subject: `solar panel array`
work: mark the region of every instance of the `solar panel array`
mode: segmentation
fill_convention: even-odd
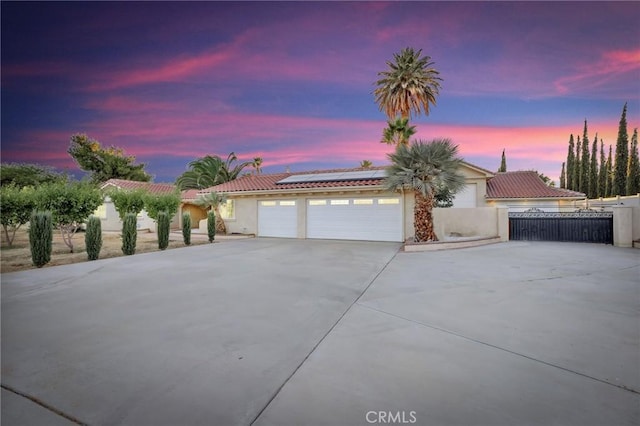
[[[378,179],[386,177],[386,170],[365,170],[363,171],[340,172],[326,173],[308,174],[292,175],[275,183],[278,184],[307,183],[316,182],[329,182],[348,181],[361,180]]]

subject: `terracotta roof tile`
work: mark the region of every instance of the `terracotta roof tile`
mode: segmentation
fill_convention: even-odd
[[[139,189],[143,189],[149,192],[149,193],[158,195],[163,194],[168,194],[172,193],[176,190],[176,186],[172,184],[164,183],[155,183],[132,181],[120,179],[110,179],[101,185],[101,188],[105,188],[107,186],[114,186],[121,189],[128,190]]]
[[[491,199],[498,198],[584,198],[585,194],[573,191],[547,186],[538,175],[535,171],[515,171],[498,173],[487,181],[487,198]]]

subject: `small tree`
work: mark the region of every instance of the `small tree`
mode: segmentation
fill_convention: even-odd
[[[502,154],[501,160],[501,164],[498,170],[498,172],[507,172],[507,164],[506,160],[505,149],[503,149]]]
[[[560,188],[566,189],[566,177],[565,162],[563,162],[562,165],[560,177]]]
[[[169,242],[170,226],[170,219],[169,214],[165,211],[160,211],[157,218],[158,232],[158,246],[160,250],[165,250],[168,246]]]
[[[137,239],[137,215],[133,213],[127,213],[123,219],[122,248],[123,254],[127,255],[131,255],[135,254]]]
[[[67,176],[58,172],[54,169],[50,167],[37,164],[25,163],[5,163],[0,165],[0,185],[4,186],[13,185],[19,188],[30,187],[36,187],[43,184],[67,181]]]
[[[147,193],[143,198],[144,200],[144,207],[149,217],[157,222],[159,217],[160,212],[166,212],[170,221],[177,212],[181,202],[180,194],[176,192],[177,193],[164,194],[156,195]]]
[[[88,257],[88,260],[97,260],[102,246],[101,222],[100,218],[94,216],[90,216],[87,222],[87,226],[85,234],[85,244]]]
[[[17,231],[20,227],[28,222],[35,205],[34,195],[32,190],[25,188],[21,189],[13,185],[9,185],[0,187],[0,219],[6,240],[8,245],[12,245]]]
[[[52,214],[49,212],[35,212],[30,216],[29,239],[33,265],[40,268],[49,262],[51,258],[53,233],[53,229]]]
[[[191,244],[191,217],[190,213],[186,212],[182,214],[182,231],[184,244],[188,246],[189,245]]]
[[[224,204],[227,200],[226,196],[221,193],[211,192],[200,196],[193,203],[202,207],[209,208],[215,212],[216,220],[216,233],[226,234],[227,230],[224,221],[221,216],[219,208],[221,204]]]
[[[42,211],[51,211],[54,227],[60,230],[63,240],[73,254],[74,249],[73,244],[73,237],[80,226],[103,202],[103,198],[99,190],[94,186],[87,182],[74,182],[69,184],[63,183],[55,183],[42,186],[36,190],[36,208]]]
[[[107,194],[113,203],[115,208],[118,213],[121,220],[124,220],[125,215],[128,213],[133,213],[137,215],[144,209],[144,198],[147,193],[144,189],[127,190],[119,189],[112,189],[107,192]]]
[[[215,212],[214,210],[210,210],[207,215],[207,225],[208,239],[211,244],[215,239],[216,231],[216,217]]]

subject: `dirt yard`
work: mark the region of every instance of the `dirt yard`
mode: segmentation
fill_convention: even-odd
[[[11,272],[35,268],[32,264],[27,229],[20,228],[17,233],[13,245],[9,247],[3,234],[0,248],[0,273]],[[78,231],[73,238],[74,252],[70,254],[70,250],[63,241],[59,231],[54,230],[51,260],[44,268],[54,266],[88,261],[84,240],[85,236],[83,231]],[[100,254],[99,259],[123,256],[121,234],[120,232],[102,232],[103,243]],[[146,231],[140,231],[137,237],[136,254],[158,251],[157,234]],[[185,247],[182,236],[181,231],[174,231],[170,233],[169,249]],[[192,233],[191,245],[209,244],[206,235]]]

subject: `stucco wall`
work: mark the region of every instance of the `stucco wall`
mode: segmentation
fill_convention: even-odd
[[[100,217],[101,221],[101,227],[103,231],[121,231],[123,225],[118,213],[113,203],[107,198],[103,204],[105,213],[104,217]],[[155,232],[155,222],[147,214],[143,209],[137,217],[137,229],[140,231],[150,231]],[[172,229],[179,229],[180,225],[178,213],[173,217],[170,225]]]
[[[434,225],[436,234],[441,241],[452,235],[466,237],[487,237],[498,236],[506,230],[508,240],[508,216],[499,214],[501,209],[490,207],[480,207],[476,208],[437,208],[433,210],[434,218]],[[500,220],[507,221],[507,226],[500,226]]]

